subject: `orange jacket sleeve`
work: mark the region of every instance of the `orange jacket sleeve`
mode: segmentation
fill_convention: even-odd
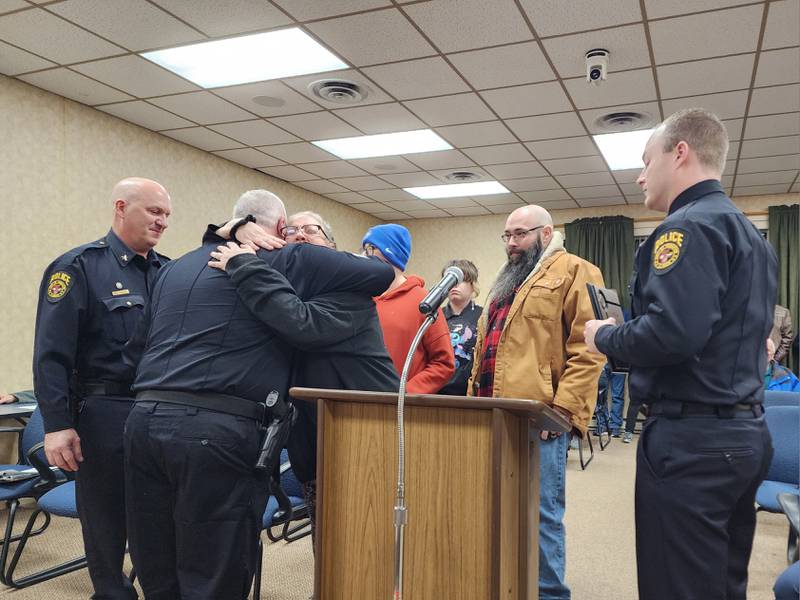
[[[406,391],[411,394],[436,394],[452,377],[455,370],[455,362],[448,324],[440,308],[439,315],[437,319],[424,335],[417,352],[424,352],[425,367],[407,381]]]

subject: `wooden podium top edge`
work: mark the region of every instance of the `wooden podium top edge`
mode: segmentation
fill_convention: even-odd
[[[496,408],[508,411],[535,420],[537,429],[566,432],[570,430],[569,422],[544,402],[528,399],[491,398],[468,396],[406,394],[405,404],[411,406],[424,406],[444,408],[491,410]],[[325,400],[385,404],[396,405],[398,393],[293,387],[289,390],[290,396],[296,399],[313,402],[321,399]]]

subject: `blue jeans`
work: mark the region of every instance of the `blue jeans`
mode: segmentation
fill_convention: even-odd
[[[622,428],[623,422],[624,394],[626,374],[622,373],[613,373],[607,363],[600,375],[598,383],[598,399],[595,414],[598,434],[608,431],[614,434],[618,434]],[[610,412],[607,403],[607,391],[610,380],[612,395],[612,402]]]
[[[564,433],[557,438],[540,442],[540,512],[539,541],[539,600],[570,600],[570,589],[565,585],[565,531],[563,523],[565,508],[565,492],[566,458],[569,436]]]
[[[615,433],[622,429],[623,421],[623,412],[625,401],[624,394],[626,377],[626,373],[612,373],[611,379],[612,395],[612,402],[610,416],[610,430]]]

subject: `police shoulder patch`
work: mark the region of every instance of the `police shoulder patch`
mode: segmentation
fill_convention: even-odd
[[[653,246],[652,261],[652,265],[656,274],[664,274],[673,268],[679,261],[685,252],[688,241],[688,235],[685,230],[676,228],[670,228],[657,237]]]
[[[73,276],[63,271],[58,271],[51,274],[48,283],[46,292],[48,300],[55,303],[65,297],[71,288],[73,281]]]

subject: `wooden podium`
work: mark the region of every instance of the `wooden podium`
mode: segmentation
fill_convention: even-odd
[[[406,395],[405,408],[406,501],[408,516],[405,537],[404,600],[533,600],[538,598],[538,574],[539,430],[568,431],[568,422],[544,403],[531,400],[425,395]],[[315,583],[315,600],[391,600],[394,566],[394,503],[397,475],[397,394],[301,388],[289,390],[293,398],[318,403],[317,525]]]

